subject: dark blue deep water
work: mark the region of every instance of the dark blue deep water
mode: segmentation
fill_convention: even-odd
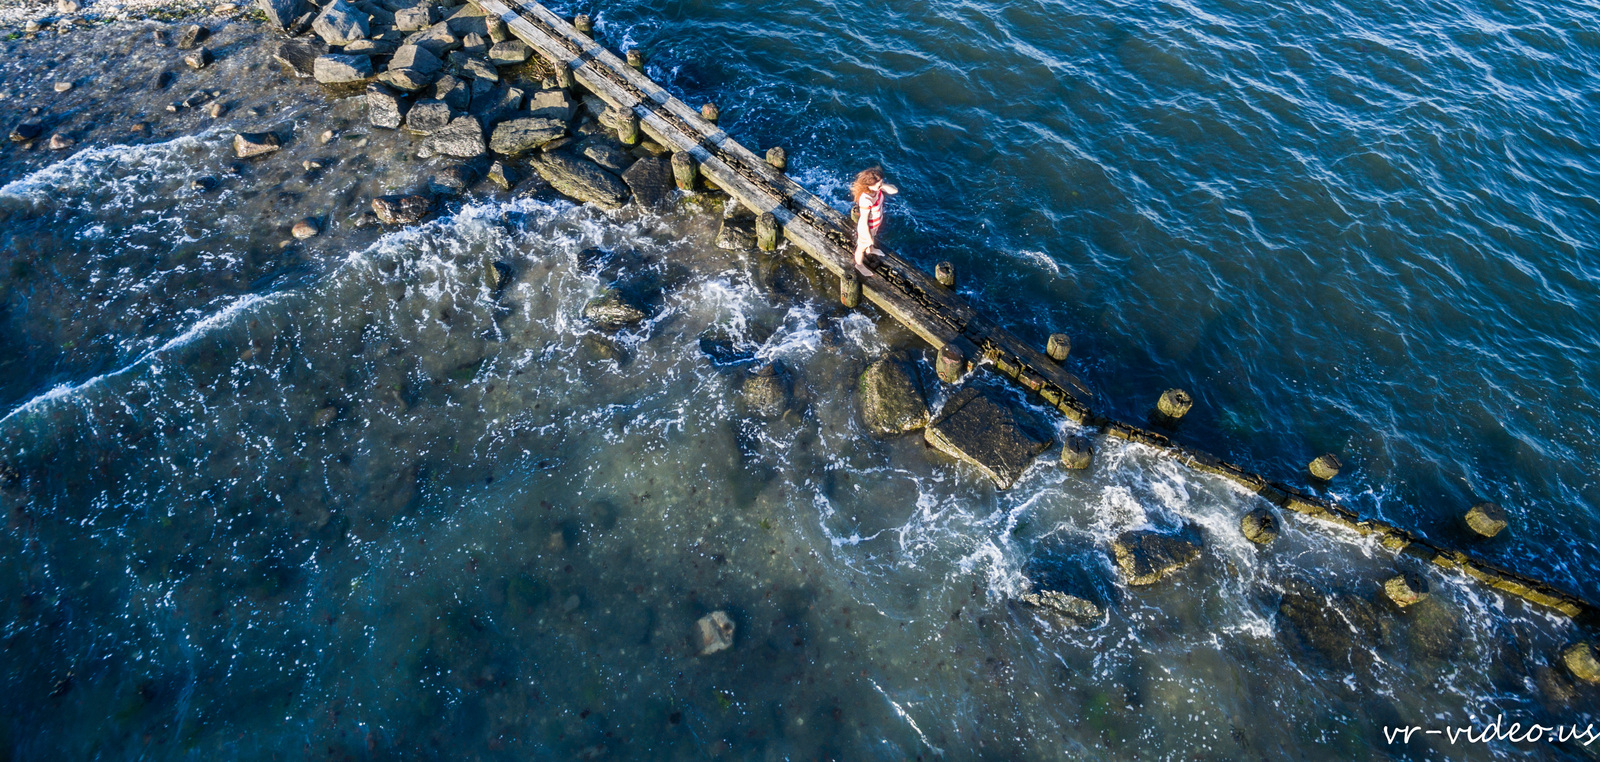
[[[1238,518],[1261,500],[1139,448],[1100,439],[1091,471],[1064,472],[1049,452],[1008,492],[909,436],[874,440],[856,413],[855,378],[885,351],[924,349],[903,328],[834,306],[828,284],[795,260],[716,248],[717,199],[614,212],[482,187],[422,226],[384,231],[356,225],[371,196],[416,187],[440,166],[404,135],[368,127],[361,100],[286,77],[266,57],[274,36],[249,22],[211,22],[219,63],[154,93],[149,78],[177,53],[142,44],[148,23],[9,41],[0,73],[8,127],[36,105],[79,142],[70,152],[9,144],[0,159],[0,639],[0,756],[16,759],[1597,759],[1600,742],[1387,740],[1384,728],[1600,724],[1600,691],[1573,678],[1559,654],[1595,631],[1291,515],[1278,542],[1260,550],[1238,535]],[[647,73],[692,105],[717,102],[723,128],[749,148],[787,147],[792,176],[842,208],[855,169],[880,163],[902,191],[888,209],[893,248],[926,268],[949,259],[969,300],[1038,345],[1060,330],[1100,412],[1142,422],[1164,388],[1184,387],[1197,402],[1175,437],[1296,485],[1313,456],[1334,452],[1346,469],[1322,490],[1354,508],[1600,601],[1600,10],[1573,2],[792,2],[553,3],[558,14],[594,13],[600,43],[647,52]],[[1106,552],[1121,531],[1190,525],[1206,538],[1201,561],[1153,587],[1125,586]],[[581,307],[620,273],[649,285],[652,318],[612,336],[583,321]],[[795,387],[787,414],[757,416],[740,397],[746,366],[727,358],[781,359]],[[1068,590],[1106,609],[1098,624],[1072,627],[1015,601],[1041,586]],[[233,131],[270,128],[292,135],[282,153],[241,165],[229,151]],[[733,649],[701,657],[690,640],[697,619],[716,609],[737,624]],[[1511,526],[1497,539],[1473,542],[1460,516],[1482,499],[1503,505]],[[1421,572],[1433,596],[1402,612],[1378,594],[1396,570]],[[165,108],[197,88],[223,93],[225,117]],[[314,216],[325,234],[296,244],[287,225]],[[1040,409],[1059,441],[1076,427]],[[579,253],[594,246],[616,252],[606,267]]]

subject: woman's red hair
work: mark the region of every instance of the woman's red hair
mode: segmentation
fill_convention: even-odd
[[[859,201],[860,197],[869,191],[871,186],[883,180],[884,174],[881,167],[875,166],[861,171],[854,180],[851,187],[853,201]]]

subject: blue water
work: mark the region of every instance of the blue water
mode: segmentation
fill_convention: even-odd
[[[1600,694],[1565,671],[1558,654],[1593,630],[1401,559],[1364,540],[1286,518],[1284,537],[1263,551],[1238,536],[1238,517],[1261,501],[1137,447],[1098,440],[1095,468],[1073,475],[1044,457],[1008,492],[909,437],[877,442],[859,423],[853,385],[863,366],[891,348],[921,349],[903,329],[834,306],[825,280],[796,260],[716,249],[717,200],[609,214],[551,197],[477,191],[419,229],[356,228],[367,197],[413,185],[441,163],[418,161],[409,137],[365,128],[359,99],[330,97],[270,69],[261,32],[237,23],[219,32],[217,68],[147,94],[150,52],[102,29],[99,44],[13,41],[1,75],[22,104],[45,104],[89,148],[63,155],[14,147],[4,158],[0,453],[8,527],[0,537],[3,745],[11,758],[1226,759],[1594,759],[1600,743],[1385,741],[1384,727],[1600,723]],[[601,43],[647,51],[647,73],[692,105],[716,101],[726,130],[750,148],[787,147],[793,176],[840,206],[854,169],[881,163],[902,191],[889,206],[892,245],[914,263],[954,262],[963,294],[1027,340],[1066,331],[1097,411],[1142,422],[1163,389],[1182,386],[1197,399],[1176,438],[1296,485],[1312,456],[1335,452],[1347,466],[1324,490],[1356,508],[1600,601],[1597,369],[1600,12],[1578,4],[828,4],[800,1],[774,8],[752,3],[552,4],[557,13],[594,12]],[[1190,524],[1206,535],[1202,561],[1154,587],[1123,586],[1105,550],[1120,531]],[[706,355],[703,337],[791,369],[796,398],[782,417],[754,416],[740,398],[745,369]],[[658,293],[652,319],[611,337],[583,323],[581,306],[623,270]],[[1099,624],[1069,628],[1013,600],[1039,586],[1062,587],[1107,609]],[[52,80],[104,71],[103,55],[132,69],[122,102],[47,94]],[[228,135],[289,124],[286,151],[235,171]],[[164,108],[196,87],[219,87],[237,102],[220,126]],[[1434,595],[1402,613],[1376,591],[1398,569],[1422,571]],[[738,625],[732,650],[695,656],[693,622],[719,609]],[[1501,538],[1473,543],[1460,514],[1485,498],[1505,507],[1511,526]],[[325,235],[286,246],[288,219],[321,218]],[[624,253],[625,266],[594,268],[581,252],[596,246]],[[502,289],[485,280],[495,260],[516,274]],[[1075,427],[1044,416],[1059,438]]]

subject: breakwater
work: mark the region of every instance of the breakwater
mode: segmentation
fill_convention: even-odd
[[[784,176],[781,165],[763,160],[637,71],[638,70],[538,3],[481,0],[477,3],[552,64],[626,114],[622,137],[639,128],[675,153],[676,166],[692,161],[714,184],[760,216],[770,216],[785,236],[841,278],[842,299],[851,307],[858,292],[930,343],[939,354],[942,378],[953,383],[979,360],[1050,404],[1073,422],[1099,430],[1112,437],[1147,446],[1196,470],[1222,477],[1282,509],[1365,536],[1373,536],[1385,549],[1410,555],[1494,589],[1570,616],[1594,619],[1600,612],[1593,604],[1549,584],[1426,539],[1387,522],[1363,517],[1335,502],[1249,472],[1202,451],[1177,444],[1169,436],[1097,415],[1075,390],[1083,386],[1042,351],[1030,347],[950,293],[950,289],[887,250],[871,267],[881,278],[859,281],[852,268],[848,222],[835,210]],[[679,185],[692,187],[692,173],[684,175]]]

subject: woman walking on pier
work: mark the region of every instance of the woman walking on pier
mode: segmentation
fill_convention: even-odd
[[[852,184],[852,193],[854,204],[853,215],[857,220],[854,258],[856,267],[863,275],[870,276],[874,273],[864,263],[865,253],[876,246],[876,238],[883,223],[883,208],[885,195],[896,195],[899,189],[885,181],[882,169],[876,166],[860,171]]]

